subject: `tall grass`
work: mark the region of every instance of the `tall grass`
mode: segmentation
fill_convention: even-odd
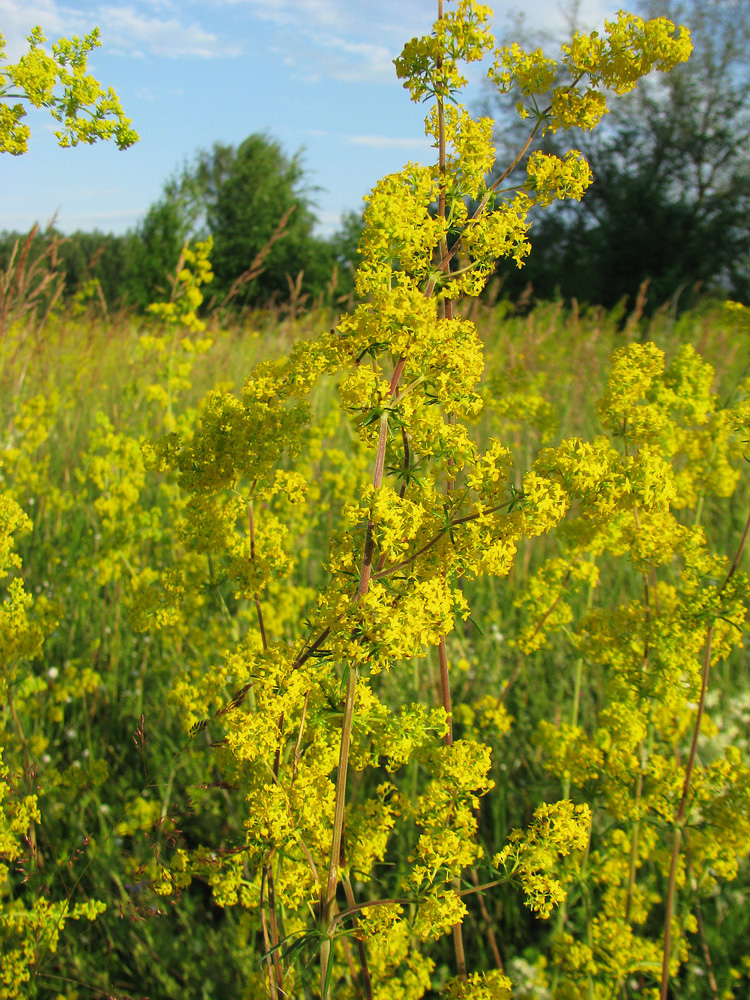
[[[165,901],[154,890],[154,876],[169,845],[215,843],[218,854],[242,840],[242,807],[214,760],[210,728],[190,742],[171,692],[177,674],[218,671],[217,628],[201,646],[190,633],[135,632],[124,564],[107,580],[94,570],[105,546],[122,544],[102,527],[107,504],[137,490],[131,506],[144,535],[138,553],[144,565],[167,566],[177,540],[169,522],[180,503],[157,477],[132,470],[141,458],[127,443],[145,441],[161,432],[147,391],[163,371],[143,350],[140,338],[151,330],[146,321],[123,315],[102,316],[94,302],[77,317],[54,304],[35,320],[33,310],[17,312],[0,342],[0,486],[18,501],[34,523],[32,532],[18,541],[26,586],[56,623],[39,656],[26,667],[37,680],[35,710],[5,724],[18,738],[16,793],[22,786],[39,794],[42,818],[36,833],[37,863],[12,874],[5,894],[102,899],[109,908],[93,925],[67,924],[55,952],[48,941],[39,941],[33,986],[43,997],[263,997],[260,930],[240,908],[218,906],[207,886],[210,878]],[[573,435],[592,439],[600,428],[594,402],[604,389],[611,351],[626,342],[652,340],[672,356],[682,343],[693,343],[715,367],[719,393],[729,399],[747,373],[747,353],[720,306],[677,315],[667,306],[650,320],[548,302],[519,316],[508,302],[477,303],[473,314],[487,349],[486,407],[476,426],[481,439],[494,434],[512,446],[520,476],[542,444]],[[537,802],[560,797],[560,785],[543,770],[534,735],[539,720],[593,719],[603,701],[606,678],[600,671],[581,680],[564,634],[540,651],[524,657],[510,641],[520,622],[515,599],[544,557],[556,551],[554,538],[527,541],[508,580],[471,583],[473,618],[448,638],[458,671],[453,690],[456,734],[472,729],[468,706],[488,691],[502,696],[515,722],[513,739],[492,742],[495,793],[481,802],[480,832],[488,853],[499,850],[510,829],[526,825]],[[197,359],[176,419],[199,411],[208,392],[218,386],[237,391],[256,362],[281,355],[293,341],[334,325],[335,313],[322,307],[308,312],[247,314],[240,325],[208,318],[213,347]],[[551,927],[532,918],[510,886],[471,901],[464,945],[473,968],[508,963],[520,997],[537,997],[533,983]],[[704,997],[707,969],[725,991],[744,953],[749,925],[747,868],[739,880],[717,891],[703,907],[704,938],[680,986],[684,998]],[[709,709],[750,760],[750,661],[745,650],[726,663]],[[747,476],[729,503],[707,498],[699,517],[718,551],[732,551],[750,502]],[[200,599],[229,634],[242,635],[255,613],[252,602],[236,600],[220,578],[210,578]],[[438,656],[433,651],[382,694],[395,706],[440,690]],[[317,529],[295,540],[302,558],[292,584],[302,588],[316,586],[310,566],[321,563],[329,539]],[[338,424],[323,440],[323,450],[343,471],[356,446],[346,425]],[[613,564],[603,568],[612,601],[643,586],[636,573]],[[450,950],[442,941],[433,946],[437,981],[448,976]],[[319,415],[327,414],[335,388],[326,383],[312,402]],[[386,884],[399,873],[383,871]],[[405,858],[406,840],[394,855]]]

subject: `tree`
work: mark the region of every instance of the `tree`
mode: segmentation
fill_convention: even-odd
[[[233,299],[240,304],[258,304],[274,297],[288,297],[291,283],[302,273],[301,292],[316,293],[323,289],[330,278],[335,252],[331,244],[313,234],[315,219],[308,192],[303,185],[305,175],[299,154],[289,158],[276,141],[264,134],[253,134],[237,147],[218,143],[209,150],[199,151],[192,164],[185,164],[176,176],[166,183],[162,200],[149,211],[152,219],[171,217],[181,240],[211,235],[214,240],[213,264],[216,277],[214,289],[220,295],[226,295],[264,250],[261,273],[251,281],[241,284]],[[170,248],[174,246],[174,231],[171,227],[162,238]],[[154,232],[153,248],[155,253],[159,235]],[[278,228],[286,215],[283,231]]]
[[[185,231],[184,223],[176,205],[168,201],[161,201],[151,206],[145,217],[133,231],[129,231],[124,238],[124,267],[120,283],[120,296],[124,302],[143,309],[153,301],[162,299],[169,294],[169,284],[183,245],[188,235]]]
[[[665,76],[657,75],[620,102],[598,135],[580,134],[579,145],[592,166],[595,181],[583,200],[583,212],[571,212],[567,205],[535,221],[531,234],[535,249],[527,267],[520,275],[504,270],[507,291],[513,295],[529,281],[540,298],[558,294],[608,306],[635,294],[643,281],[649,279],[649,302],[654,308],[675,295],[687,306],[696,292],[714,291],[747,301],[750,286],[750,8],[740,0],[647,0],[645,13],[688,25],[695,47],[691,60]],[[547,137],[547,147],[554,152],[555,137]]]
[[[234,146],[217,142],[208,150],[198,150],[192,163],[184,163],[181,169],[165,183],[163,200],[174,207],[180,222],[183,239],[202,239],[210,234],[208,217],[217,201],[220,189],[229,177],[237,153]]]

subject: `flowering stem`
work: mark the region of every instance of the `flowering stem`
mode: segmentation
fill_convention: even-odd
[[[357,681],[357,670],[351,665],[348,672],[335,794],[335,806],[331,850],[327,882],[321,908],[323,935],[321,950],[321,999],[329,999],[332,977],[332,938],[336,893],[339,877],[338,871],[341,855],[348,765]],[[374,547],[374,522],[370,519],[367,528],[362,565],[356,600],[363,598],[367,593],[371,576]],[[376,491],[382,484],[386,453],[388,426],[388,414],[386,410],[380,417],[379,435],[373,477],[373,486]],[[390,386],[390,397],[394,397],[407,359],[401,357],[395,367]]]
[[[256,591],[253,595],[253,599],[256,609],[263,649],[266,650],[268,646],[262,611],[260,601],[259,595]],[[249,532],[250,536],[250,556],[251,560],[255,561],[255,531],[253,505],[252,498],[248,503]]]
[[[438,162],[439,176],[438,217],[445,221],[446,213],[446,141],[444,104],[442,98],[437,97],[438,134]],[[440,636],[438,651],[440,670],[441,699],[447,716],[448,727],[445,737],[446,746],[453,746],[452,709],[449,670],[445,634]],[[461,923],[460,921],[453,925],[452,931],[457,972],[459,979],[467,980],[467,970]],[[447,273],[450,266],[449,261],[447,239],[444,235],[440,242],[440,270]],[[452,301],[443,299],[438,305],[444,320],[451,320],[453,305]],[[444,0],[438,0],[438,21],[444,17]],[[446,490],[448,497],[452,495],[455,481],[451,478],[447,483]],[[460,890],[460,879],[456,878],[452,880],[454,891]],[[442,64],[442,57],[438,56],[438,72]],[[453,413],[449,419],[452,424],[456,421]],[[445,581],[445,569],[443,575]]]
[[[700,696],[693,731],[691,745],[685,771],[682,792],[675,818],[675,826],[666,902],[664,941],[660,995],[660,1000],[667,1000],[669,985],[671,952],[672,948],[671,929],[675,898],[676,878],[684,821],[692,774],[694,767],[701,724],[704,710],[710,670],[712,641],[714,627],[712,623],[707,632],[704,654]],[[727,575],[718,592],[720,596],[738,568],[742,553],[750,531],[750,514],[749,514],[735,555]]]

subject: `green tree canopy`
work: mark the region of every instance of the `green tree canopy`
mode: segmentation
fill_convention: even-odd
[[[166,183],[162,200],[150,210],[147,219],[169,221],[164,237],[172,253],[175,235],[180,239],[214,236],[213,264],[216,277],[215,292],[226,296],[238,280],[255,264],[263,268],[253,280],[241,283],[233,298],[240,304],[259,304],[273,297],[287,298],[291,283],[302,273],[300,292],[315,293],[323,289],[330,278],[335,253],[331,243],[313,235],[315,217],[300,155],[287,156],[277,141],[264,134],[255,133],[236,147],[218,143],[209,150],[203,150]],[[156,253],[156,233],[151,252]]]

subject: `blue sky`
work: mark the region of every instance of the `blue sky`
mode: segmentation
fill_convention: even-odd
[[[217,142],[237,144],[253,132],[266,132],[278,140],[289,155],[301,150],[322,233],[332,233],[343,211],[360,208],[362,198],[379,178],[410,160],[429,160],[431,151],[422,131],[424,108],[412,103],[396,77],[392,61],[408,38],[428,31],[437,5],[431,0],[127,0],[124,4],[46,0],[0,0],[0,31],[7,37],[7,58],[13,62],[23,50],[25,34],[39,23],[50,40],[100,27],[103,45],[90,56],[89,69],[103,84],[114,87],[142,140],[124,153],[105,143],[66,151],[56,146],[51,118],[32,111],[25,120],[33,128],[27,156],[0,158],[0,229],[27,230],[36,220],[44,226],[54,215],[62,232],[96,229],[118,233],[134,226],[159,196],[165,180],[199,149]],[[539,0],[523,5],[527,26],[558,30],[565,20],[557,0]],[[596,27],[620,6],[603,0],[583,0],[580,17],[586,27]],[[496,35],[502,37],[510,16],[520,5],[514,0],[494,2]],[[466,94],[470,104],[483,93],[478,73]]]

